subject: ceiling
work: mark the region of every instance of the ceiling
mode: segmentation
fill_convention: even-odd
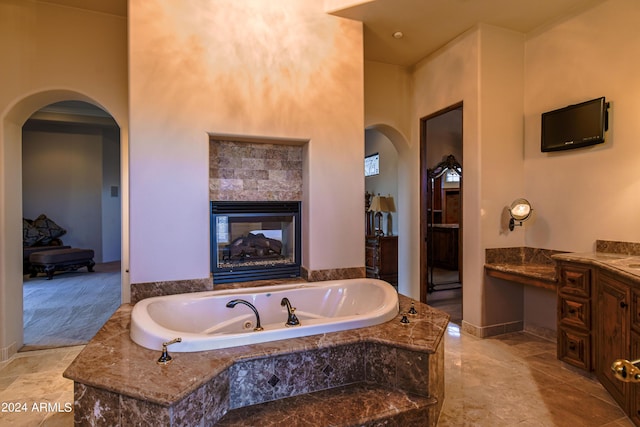
[[[606,0],[376,0],[334,12],[335,15],[362,21],[364,25],[365,59],[406,66],[413,65],[480,22],[509,29],[525,34],[582,11]],[[393,34],[398,31],[403,32],[403,37],[399,39],[394,38]]]
[[[125,17],[127,16],[127,0],[36,0],[37,2],[54,4],[76,8],[83,9]]]
[[[350,2],[360,4],[332,12],[336,16],[362,21],[364,25],[364,59],[406,66],[412,65],[479,23],[494,25],[526,34],[557,21],[571,16],[606,0],[351,0]],[[36,0],[41,2],[92,10],[127,17],[127,0]],[[398,31],[402,32],[403,38],[394,38],[393,34]]]

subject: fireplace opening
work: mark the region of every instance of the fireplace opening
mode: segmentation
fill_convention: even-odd
[[[211,201],[211,269],[214,284],[269,279],[300,277],[300,217],[300,202],[279,202]]]

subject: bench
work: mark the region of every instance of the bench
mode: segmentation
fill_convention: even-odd
[[[38,273],[45,273],[47,276],[47,280],[51,280],[55,271],[74,271],[82,267],[87,267],[88,272],[92,272],[95,264],[93,260],[94,255],[94,251],[90,249],[67,248],[33,253],[29,255],[30,271],[30,277],[36,277]]]

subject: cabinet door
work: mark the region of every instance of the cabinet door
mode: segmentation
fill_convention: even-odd
[[[615,378],[610,368],[612,363],[618,359],[627,359],[630,355],[630,290],[629,286],[603,273],[598,275],[598,299],[596,361],[596,372],[599,380],[626,412],[628,408],[628,401],[629,383],[622,382]]]
[[[640,425],[640,383],[630,383],[630,408],[628,414],[635,425]],[[640,359],[640,334],[632,332],[631,337],[631,360],[636,360]]]

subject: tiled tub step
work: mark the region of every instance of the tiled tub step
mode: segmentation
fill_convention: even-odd
[[[333,426],[337,427],[358,426],[411,426],[435,425],[435,420],[429,421],[430,408],[437,405],[436,399],[408,394],[402,390],[386,388],[376,384],[360,383],[316,392],[231,410],[217,422],[215,426],[237,427],[258,426],[262,427],[293,426]]]

